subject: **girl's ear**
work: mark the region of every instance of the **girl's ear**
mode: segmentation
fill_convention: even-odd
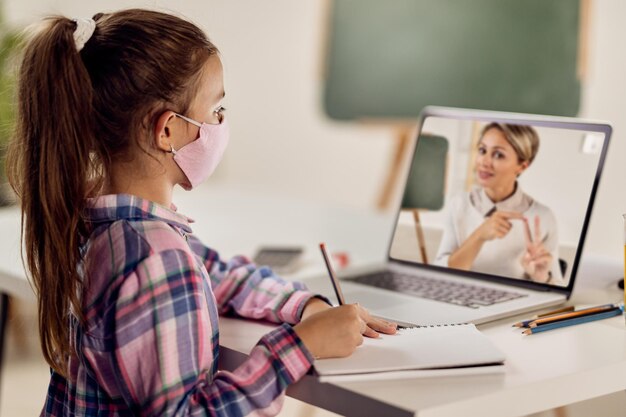
[[[174,141],[175,133],[175,127],[174,127],[176,119],[175,113],[171,111],[164,111],[158,118],[156,122],[153,138],[153,143],[157,150],[158,149],[167,152],[171,152],[171,145],[176,149],[175,139]]]

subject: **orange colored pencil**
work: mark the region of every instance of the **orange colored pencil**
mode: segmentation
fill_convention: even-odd
[[[605,305],[599,306],[578,310],[571,312],[560,314],[535,320],[527,325],[530,328],[534,328],[540,325],[555,322],[561,320],[573,318],[601,312],[615,308],[615,304],[609,304]]]
[[[575,310],[575,306],[568,306],[559,309],[540,314],[538,314],[532,319],[536,319],[543,318],[549,316],[551,316],[562,313],[574,311]]]
[[[536,315],[529,319],[519,322],[513,324],[512,327],[528,327],[528,324],[538,319],[562,314],[562,313],[574,311],[575,307],[573,306],[569,306],[560,309],[540,314]]]

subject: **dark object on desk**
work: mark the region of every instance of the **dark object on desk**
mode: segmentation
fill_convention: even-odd
[[[332,1],[328,36],[324,106],[329,117],[340,120],[413,118],[425,105],[439,105],[529,113],[575,116],[579,109],[581,85],[585,70],[586,14],[585,0],[560,2],[539,0],[477,0],[466,2],[449,0],[389,1],[366,0],[356,1]]]
[[[257,252],[253,259],[254,263],[260,266],[268,266],[278,273],[287,273],[294,272],[299,267],[303,252],[303,247],[287,246],[285,247],[261,247]]]
[[[624,279],[623,279],[619,281],[618,282],[618,287],[622,289],[624,289]]]

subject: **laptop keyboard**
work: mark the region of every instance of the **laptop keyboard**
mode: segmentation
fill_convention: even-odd
[[[382,271],[354,278],[348,278],[348,280],[371,286],[387,289],[423,298],[439,301],[471,308],[477,308],[515,299],[526,296],[524,294],[468,284],[463,284],[445,280],[435,279],[406,274],[394,273],[387,271]]]

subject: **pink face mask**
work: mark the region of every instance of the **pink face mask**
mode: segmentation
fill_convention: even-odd
[[[177,150],[170,145],[174,160],[186,176],[191,186],[182,185],[187,191],[197,186],[211,175],[221,160],[228,143],[229,137],[229,127],[223,115],[218,125],[197,122],[197,121],[178,114],[176,116],[200,128],[199,138],[184,146]]]

